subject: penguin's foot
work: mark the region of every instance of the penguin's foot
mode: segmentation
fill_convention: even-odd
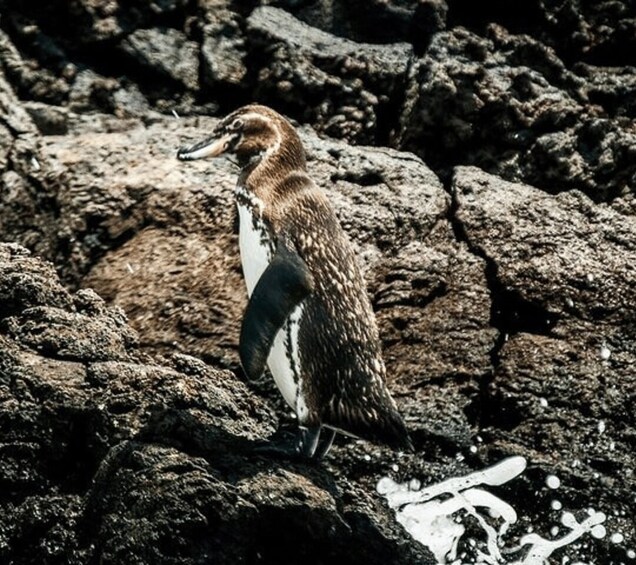
[[[336,431],[330,428],[322,428],[322,432],[320,435],[319,441],[315,450],[312,457],[314,460],[319,461],[323,459],[331,448],[334,438],[336,434]]]
[[[308,428],[300,426],[295,434],[288,432],[276,432],[271,439],[257,445],[253,448],[256,453],[270,456],[281,457],[296,459],[309,459],[320,460],[324,457],[331,446],[335,432],[329,429],[321,439],[321,427],[317,426]]]

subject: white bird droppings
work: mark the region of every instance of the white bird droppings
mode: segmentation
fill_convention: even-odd
[[[590,531],[592,536],[598,539],[601,539],[605,537],[607,532],[605,527],[601,524],[594,526]]]
[[[560,480],[557,476],[553,475],[549,475],[546,479],[546,484],[549,488],[554,489],[555,489],[559,488],[560,484]]]
[[[384,495],[397,490],[395,487],[400,486],[394,481],[388,477],[382,477],[378,482],[376,486],[376,491],[380,494]]]
[[[575,541],[588,531],[591,532],[601,524],[605,519],[605,515],[601,512],[589,517],[579,524],[574,515],[568,512],[564,512],[561,519],[561,523],[572,531],[562,537],[554,540],[547,540],[536,534],[528,534],[521,539],[521,545],[529,545],[531,546],[522,561],[518,562],[521,565],[542,565],[548,562],[548,559],[555,550],[570,544]]]
[[[524,472],[527,461],[521,457],[511,457],[491,467],[459,477],[452,477],[435,484],[422,487],[418,478],[400,484],[387,476],[377,482],[377,491],[386,497],[389,506],[395,510],[397,520],[414,538],[432,551],[440,565],[502,565],[507,562],[516,565],[547,565],[556,550],[572,544],[587,533],[599,540],[608,537],[605,513],[589,507],[586,516],[580,523],[573,513],[565,511],[560,516],[560,524],[547,526],[551,539],[542,538],[530,524],[515,547],[507,547],[505,535],[511,525],[517,522],[517,512],[512,506],[477,485],[502,485]],[[558,562],[564,565],[582,564],[580,549],[589,546],[586,542],[572,547],[576,557],[574,563],[571,556],[563,555]],[[555,475],[548,475],[545,484],[552,489],[560,488],[561,480]],[[464,535],[467,529],[473,534],[477,527],[486,535],[478,537],[479,541]],[[615,532],[609,538],[614,545],[624,541],[623,533]],[[562,510],[562,503],[554,498],[549,505],[554,511]],[[629,559],[636,559],[636,553],[631,549],[625,551]],[[516,560],[510,562],[510,554],[517,554]]]
[[[417,491],[421,489],[421,481],[416,478],[412,478],[409,482],[409,490],[413,491]]]
[[[611,542],[615,544],[618,544],[624,542],[624,537],[622,533],[616,532],[610,537]]]
[[[379,493],[385,495],[391,508],[396,509],[397,519],[415,539],[427,546],[435,555],[439,563],[450,563],[455,562],[459,542],[465,531],[461,518],[474,519],[486,533],[486,551],[487,563],[500,563],[502,558],[499,548],[501,537],[509,525],[517,521],[517,515],[514,509],[504,501],[482,489],[473,487],[480,484],[493,485],[502,485],[525,471],[526,461],[523,457],[512,457],[490,467],[464,476],[449,479],[422,489],[420,481],[399,484],[387,477],[380,479],[376,488]],[[498,532],[476,508],[485,508],[492,518],[503,521]],[[450,497],[443,500],[437,498],[445,495]]]

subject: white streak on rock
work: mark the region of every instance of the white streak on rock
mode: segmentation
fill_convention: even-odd
[[[564,512],[561,520],[563,525],[571,529],[571,532],[562,537],[555,540],[547,540],[536,534],[528,534],[521,539],[521,545],[531,545],[524,558],[517,562],[513,565],[543,565],[555,550],[570,544],[588,532],[592,532],[594,527],[599,525],[605,521],[605,515],[601,512],[596,513],[579,524],[571,513]]]
[[[506,459],[488,468],[460,477],[452,478],[425,488],[414,494],[400,491],[389,493],[387,497],[390,506],[394,508],[418,502],[425,502],[441,494],[457,492],[482,484],[493,486],[502,485],[516,477],[525,470],[527,463],[524,457],[515,456]]]

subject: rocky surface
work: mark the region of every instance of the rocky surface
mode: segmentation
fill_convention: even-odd
[[[509,180],[528,182],[552,193],[575,188],[602,202],[629,194],[635,185],[634,127],[636,12],[634,0],[588,3],[575,0],[552,2],[532,0],[517,8],[495,0],[482,1],[479,10],[464,0],[325,1],[321,0],[240,3],[228,0],[109,2],[49,2],[42,10],[11,0],[2,0],[6,15],[0,27],[1,64],[21,97],[84,111],[97,109],[123,116],[143,116],[152,111],[204,114],[227,111],[253,99],[270,105],[324,133],[356,143],[385,145],[416,152],[447,182],[455,165],[475,165]]]
[[[347,558],[356,563],[382,563],[394,558],[404,561],[430,562],[425,550],[410,542],[381,505],[359,486],[325,469],[263,459],[250,454],[250,443],[274,431],[273,413],[230,372],[214,369],[194,357],[178,354],[150,361],[137,348],[136,333],[127,325],[122,310],[109,308],[91,289],[70,294],[59,282],[52,267],[13,243],[0,245],[0,420],[2,424],[0,526],[0,556],[5,563],[176,563],[297,562],[298,555],[311,564]],[[311,540],[298,546],[293,542],[311,533]]]
[[[0,247],[0,561],[11,563],[295,563],[299,562],[429,563],[433,557],[398,526],[374,488],[381,476],[432,483],[484,467],[510,455],[525,455],[530,465],[521,478],[494,491],[515,507],[520,519],[509,533],[511,547],[530,529],[549,539],[559,522],[553,499],[582,520],[590,506],[607,514],[607,535],[555,551],[552,560],[628,564],[636,539],[632,520],[635,479],[634,315],[636,247],[634,9],[633,2],[527,2],[520,6],[488,0],[478,10],[459,0],[233,2],[228,0],[47,3],[43,6],[0,0],[0,239],[13,243]],[[324,464],[318,467],[255,457],[250,445],[292,420],[269,378],[246,384],[237,363],[237,334],[245,297],[237,254],[236,219],[231,198],[237,168],[229,161],[177,163],[175,148],[203,137],[217,123],[213,116],[256,98],[299,120],[312,175],[326,191],[359,253],[381,329],[390,386],[411,431],[417,453],[400,455],[367,443],[340,438]],[[466,521],[468,532],[459,545],[467,562],[473,562],[485,536]],[[561,478],[558,492],[545,485],[549,474]]]
[[[574,191],[553,197],[529,186],[508,183],[474,168],[458,168],[452,184],[457,201],[457,217],[469,247],[493,267],[493,321],[503,335],[493,355],[493,371],[482,390],[478,415],[493,449],[509,446],[511,441],[534,462],[549,462],[559,476],[566,476],[572,485],[588,476],[595,478],[590,484],[596,505],[614,508],[629,500],[633,491],[634,407],[634,375],[631,369],[635,360],[634,313],[630,305],[635,296],[636,218],[618,213],[606,206],[597,206],[584,194]],[[631,518],[619,520],[627,526]]]
[[[426,53],[415,65],[398,138],[401,147],[420,153],[444,175],[458,162],[478,164],[505,178],[530,182],[552,193],[573,188],[584,191],[596,201],[606,201],[628,193],[633,189],[636,176],[634,148],[636,140],[634,116],[615,117],[602,106],[602,97],[592,95],[592,88],[584,79],[567,69],[551,50],[528,36],[511,36],[505,29],[492,25],[485,38],[461,28],[437,34]],[[590,102],[595,97],[601,104]]]
[[[377,45],[360,43],[338,38],[302,23],[282,9],[262,7],[255,10],[247,20],[247,38],[258,53],[254,55],[254,70],[257,74],[255,97],[267,104],[283,104],[302,121],[311,123],[317,130],[333,136],[361,143],[383,142],[397,115],[397,107],[402,97],[412,50],[408,44]]]

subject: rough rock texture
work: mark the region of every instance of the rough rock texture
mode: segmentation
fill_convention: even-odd
[[[247,36],[254,50],[258,52],[254,57],[257,75],[256,97],[266,103],[278,102],[297,109],[293,113],[303,121],[311,123],[319,130],[333,136],[362,143],[380,141],[386,137],[387,129],[395,120],[396,104],[401,98],[412,47],[406,44],[398,44],[383,46],[357,43],[337,38],[300,22],[282,10],[268,7],[255,9],[247,20]]]
[[[121,48],[131,60],[137,62],[144,71],[164,75],[175,81],[180,83],[189,90],[198,90],[199,82],[198,46],[194,41],[188,41],[185,35],[177,30],[159,28],[161,29],[143,29],[137,30],[126,38],[121,44]]]
[[[240,15],[231,9],[231,3],[221,0],[201,0],[200,5],[204,11],[201,24],[201,32],[203,37],[201,51],[204,85],[208,87],[212,95],[227,101],[243,88],[247,79],[246,42],[242,32],[243,19]]]
[[[388,43],[405,41],[412,44],[417,52],[424,49],[433,34],[445,28],[448,9],[446,0],[400,0],[389,2],[382,0],[318,0],[311,2],[297,2],[293,0],[284,0],[276,3],[287,10],[291,10],[300,20],[340,37],[345,37],[359,42]]]
[[[193,357],[175,354],[153,363],[137,351],[135,336],[120,310],[109,308],[93,291],[82,290],[72,295],[61,286],[51,267],[15,244],[0,244],[0,485],[0,558],[7,563],[233,563],[257,560],[263,563],[297,563],[299,547],[306,563],[323,563],[346,558],[353,563],[432,562],[424,550],[408,540],[382,507],[357,485],[324,469],[274,462],[250,454],[250,444],[273,430],[273,415],[232,373],[213,369]]]
[[[484,165],[491,171],[511,180],[524,180],[554,192],[572,188],[583,190],[597,201],[608,200],[632,191],[636,183],[636,125],[632,117],[614,118],[601,106],[590,103],[586,81],[566,69],[554,53],[530,37],[510,36],[504,29],[492,26],[489,30],[489,38],[484,38],[461,28],[436,35],[425,55],[414,67],[398,140],[400,146],[418,153],[445,173],[458,162]]]
[[[586,196],[575,190],[552,197],[536,189],[501,181],[472,168],[457,168],[453,180],[453,190],[458,202],[457,218],[466,232],[469,243],[497,265],[497,277],[508,290],[515,293],[520,301],[542,309],[552,321],[545,328],[555,332],[559,322],[570,321],[572,317],[601,326],[607,323],[627,326],[635,320],[630,304],[636,297],[636,242],[632,239],[636,231],[636,219],[616,212],[607,206],[597,206]],[[529,325],[539,328],[543,325],[539,314]]]
[[[380,476],[434,483],[521,453],[530,461],[524,476],[495,491],[518,510],[519,522],[510,529],[511,546],[530,528],[548,539],[560,516],[550,505],[555,498],[581,520],[590,506],[607,513],[607,537],[584,539],[553,554],[553,562],[628,563],[636,538],[631,518],[635,487],[634,304],[636,251],[634,5],[628,2],[532,1],[521,3],[455,0],[327,1],[138,0],[29,3],[0,0],[0,239],[29,247],[2,246],[0,259],[0,563],[179,563],[296,562],[428,563],[431,556],[399,528],[374,489]],[[245,300],[236,244],[236,218],[230,195],[237,171],[230,161],[177,163],[175,148],[205,136],[217,122],[206,114],[222,113],[250,100],[262,100],[300,121],[313,177],[325,190],[358,250],[380,325],[391,388],[414,438],[415,455],[395,454],[376,446],[340,437],[322,468],[256,458],[250,444],[291,419],[269,377],[243,384],[236,354],[238,325]],[[459,549],[472,557],[485,540],[473,524]],[[558,492],[544,484],[551,473],[562,479]],[[625,542],[611,542],[612,532],[621,532]],[[419,155],[378,147],[389,144]],[[313,130],[345,140],[321,139]]]
[[[1,63],[22,97],[42,102],[67,105],[77,111],[99,110],[123,116],[145,116],[151,109],[196,115],[229,110],[256,99],[326,133],[356,143],[390,145],[418,153],[447,181],[454,165],[475,165],[510,180],[528,182],[552,193],[577,187],[597,201],[611,200],[633,191],[635,182],[634,64],[636,20],[634,0],[599,2],[530,0],[521,7],[497,0],[485,0],[477,9],[467,0],[309,1],[284,0],[243,3],[228,0],[107,2],[53,2],[39,10],[13,0],[2,0],[8,14],[0,24],[9,35],[0,35]]]
[[[13,241],[18,241],[41,255],[51,258],[55,257],[59,239],[55,224],[56,210],[55,203],[60,180],[52,173],[50,164],[46,162],[40,151],[40,138],[36,127],[2,75],[0,73],[0,178],[2,194],[2,212],[0,216],[0,232],[3,238]]]
[[[533,461],[548,463],[569,486],[568,496],[579,501],[591,491],[596,505],[615,508],[619,525],[630,528],[634,480],[635,379],[633,369],[636,362],[634,301],[636,297],[636,217],[621,214],[606,206],[597,206],[586,196],[576,191],[552,197],[530,186],[509,183],[474,168],[457,168],[452,182],[457,204],[457,220],[471,249],[492,265],[494,321],[504,336],[493,355],[493,374],[483,386],[479,417],[486,441],[492,450],[507,450],[512,442]],[[573,485],[587,484],[583,492]]]

